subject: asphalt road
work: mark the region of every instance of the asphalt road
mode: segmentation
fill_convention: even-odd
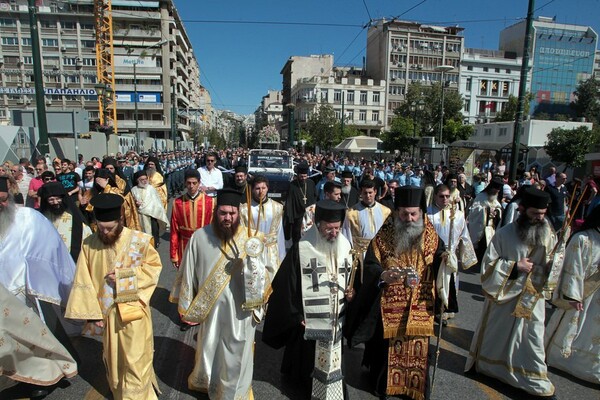
[[[483,302],[478,273],[461,273],[460,280],[459,305],[460,311],[443,332],[436,381],[431,399],[448,400],[480,399],[485,400],[514,399],[528,399],[527,395],[495,380],[479,375],[464,375],[463,370],[471,339],[480,315]],[[164,264],[159,283],[151,302],[153,317],[155,354],[154,366],[162,393],[160,399],[208,399],[205,395],[193,393],[187,389],[187,378],[192,368],[194,359],[196,327],[182,333],[179,329],[176,306],[167,301],[175,273],[169,260],[167,235],[158,248]],[[110,398],[101,356],[101,343],[90,339],[78,337],[73,339],[82,361],[79,367],[79,375],[53,390],[46,398],[50,400],[90,400]],[[282,381],[279,369],[283,351],[274,350],[264,345],[260,339],[261,326],[259,326],[256,340],[253,390],[256,399],[302,399],[299,388]],[[344,372],[350,399],[376,399],[370,390],[365,373],[361,367],[362,349],[346,349],[344,351]],[[557,370],[550,369],[550,378],[556,387],[556,395],[561,399],[600,400],[600,388]],[[0,399],[13,399],[24,398],[24,393],[0,392]],[[430,354],[435,353],[435,338],[430,345]]]

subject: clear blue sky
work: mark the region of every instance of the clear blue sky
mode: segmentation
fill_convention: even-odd
[[[210,91],[214,108],[228,109],[241,114],[253,113],[268,89],[281,89],[281,69],[291,55],[334,54],[335,65],[361,65],[366,45],[366,29],[361,28],[371,19],[399,17],[401,19],[443,25],[458,25],[463,27],[466,47],[497,49],[499,33],[502,29],[526,17],[528,0],[353,0],[299,0],[295,1],[253,0],[226,1],[222,0],[174,0],[190,38],[201,69],[201,82]],[[557,22],[592,26],[600,34],[600,0],[535,0],[536,16],[556,17]],[[338,26],[311,26],[307,24],[330,24]],[[287,22],[299,25],[274,24]]]

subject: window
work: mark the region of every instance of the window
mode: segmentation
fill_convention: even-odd
[[[77,45],[77,40],[71,39],[63,39],[61,42],[62,46],[66,48],[75,48],[75,50],[78,46]]]
[[[380,92],[373,92],[373,104],[379,104],[380,100]]]
[[[54,75],[46,76],[45,74],[44,78],[44,82],[47,83],[57,83],[61,80],[59,80],[59,76]]]
[[[26,65],[33,65],[33,57],[31,56],[24,56],[23,59],[23,63]]]
[[[67,30],[75,30],[76,28],[76,23],[71,21],[65,21],[61,22],[61,28]]]
[[[365,91],[361,91],[360,94],[360,104],[365,105],[367,104],[367,92]]]
[[[17,46],[18,44],[18,38],[16,37],[3,37],[2,40],[2,45],[13,46]]]
[[[502,83],[502,95],[503,97],[507,97],[509,94],[509,82],[505,82],[507,81],[503,82]]]
[[[54,39],[42,38],[42,46],[45,47],[58,47],[58,39]]]
[[[484,131],[484,136],[491,136],[492,130],[491,128],[485,128]]]
[[[46,20],[41,20],[40,23],[41,27],[44,28],[49,29],[56,28],[56,24],[57,23]]]
[[[94,84],[98,81],[97,80],[96,76],[91,76],[85,75],[83,76],[84,80],[84,83],[93,84]]]
[[[94,58],[84,58],[83,61],[83,65],[86,66],[95,66],[96,64],[96,59]]]
[[[354,120],[354,110],[347,110],[346,114],[346,118],[347,120],[352,121]]]
[[[43,59],[43,64],[45,68],[48,68],[59,67],[60,64],[59,57],[55,56],[44,56]]]
[[[463,109],[464,107],[465,112],[470,112],[470,100],[468,99],[466,99],[464,103]]]
[[[16,25],[16,23],[14,19],[4,18],[0,18],[0,26],[7,27],[15,27]]]
[[[75,66],[77,62],[76,63],[76,58],[72,57],[63,57],[63,65],[66,66]]]
[[[508,74],[511,74],[511,70],[510,69],[506,69],[506,71],[504,71]]]
[[[483,72],[488,72],[488,67],[483,67]]]
[[[469,71],[473,71],[473,66],[467,66],[467,70]]]
[[[21,41],[21,45],[24,46],[31,46],[32,44],[31,38],[22,38]]]
[[[472,78],[467,78],[466,83],[466,89],[467,91],[471,91],[472,83]]]
[[[342,119],[341,118],[341,111],[339,110],[335,110],[335,118],[338,120]]]
[[[504,127],[500,128],[499,129],[499,134],[497,135],[502,136],[507,136],[507,134],[508,128]]]
[[[354,91],[350,90],[347,92],[346,101],[350,103],[354,103]]]
[[[81,46],[85,48],[94,48],[95,46],[95,41],[93,40],[81,40]]]
[[[498,73],[500,73],[500,68],[495,68],[495,72]]]
[[[366,121],[366,114],[367,114],[366,110],[359,110],[359,121]]]
[[[480,95],[487,95],[488,80],[482,80],[480,83]]]
[[[341,102],[342,95],[341,90],[337,89],[335,90],[334,91],[334,102]]]
[[[372,116],[371,120],[375,122],[378,122],[380,120],[380,116],[379,111],[372,111]]]
[[[93,24],[85,23],[81,23],[80,26],[81,30],[93,30],[95,29]]]

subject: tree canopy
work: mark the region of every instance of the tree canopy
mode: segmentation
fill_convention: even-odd
[[[518,107],[518,97],[509,94],[508,102],[504,104],[502,110],[496,114],[495,122],[510,121],[515,121]],[[524,117],[528,115],[530,110],[530,104],[532,97],[531,93],[527,93],[525,97],[524,108]]]
[[[600,136],[597,130],[591,130],[585,126],[581,126],[573,129],[555,128],[549,133],[544,148],[550,157],[554,160],[566,163],[568,167],[579,167],[585,164],[585,154],[587,154],[592,144],[596,143]]]
[[[347,137],[360,135],[361,133],[357,128],[351,125],[345,125],[342,132],[341,121],[336,118],[334,108],[328,104],[324,104],[317,107],[309,116],[304,130],[300,132],[299,138],[307,141],[308,146],[318,146],[323,149],[328,149],[338,144]]]
[[[579,118],[586,118],[587,121],[596,124],[600,123],[600,81],[599,81],[592,77],[587,80],[580,83],[574,93],[577,99],[571,103],[571,107]]]

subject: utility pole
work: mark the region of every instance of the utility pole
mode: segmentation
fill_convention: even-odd
[[[177,111],[176,88],[177,82],[175,79],[173,86],[171,99],[172,103],[171,122],[171,135],[173,143],[173,150],[176,151],[177,129]]]
[[[50,151],[48,140],[48,131],[45,104],[45,95],[43,83],[42,66],[36,11],[35,0],[28,0],[28,5],[30,28],[32,47],[34,82],[36,103],[37,125],[39,134],[37,149],[41,156],[46,156]]]
[[[344,92],[342,89],[341,94],[341,134],[343,139],[344,137],[344,130],[345,118],[344,109],[345,101],[344,96]]]
[[[516,173],[520,148],[520,138],[523,125],[524,104],[526,95],[526,89],[527,79],[529,72],[529,63],[533,24],[534,4],[536,0],[529,0],[528,10],[526,22],[526,29],[519,87],[519,93],[517,107],[517,111],[515,120],[511,156],[509,172],[509,177],[510,181],[516,180]]]
[[[137,65],[139,58],[135,60],[133,65],[134,85],[134,102],[135,124],[136,151],[139,155],[142,151],[141,150],[140,142],[138,114],[138,101],[137,78]]]

